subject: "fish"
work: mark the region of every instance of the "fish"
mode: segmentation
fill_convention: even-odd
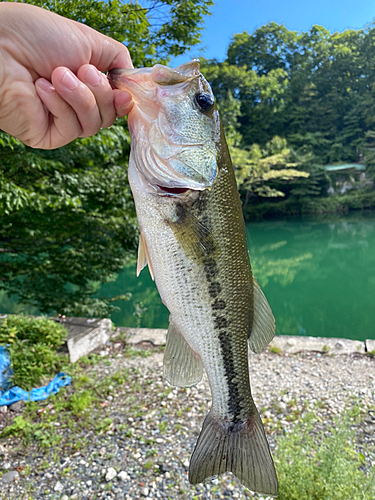
[[[219,114],[211,87],[200,71],[199,60],[192,60],[173,69],[160,64],[147,68],[111,70],[107,75],[112,87],[129,92],[133,99],[133,107],[128,116],[131,145],[128,176],[135,204],[140,233],[137,274],[147,265],[170,316],[163,362],[163,376],[171,384],[178,387],[189,387],[198,384],[206,371],[212,396],[211,407],[205,419],[189,464],[189,482],[196,484],[230,471],[248,488],[257,493],[277,497],[278,479],[261,419],[251,394],[248,357],[248,344],[253,352],[260,353],[275,335],[275,320],[268,302],[252,273],[241,205],[229,152]]]

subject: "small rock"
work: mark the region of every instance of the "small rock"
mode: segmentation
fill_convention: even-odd
[[[4,474],[3,475],[1,479],[2,482],[6,484],[11,482],[19,478],[19,473],[16,471],[11,471]]]
[[[62,483],[58,481],[55,486],[54,489],[54,491],[61,493],[63,491],[64,487]]]
[[[120,471],[118,475],[116,476],[122,481],[129,481],[130,479],[130,477],[126,471]]]
[[[21,400],[14,403],[9,406],[9,410],[15,412],[19,412],[22,410],[25,405],[25,401],[23,400]]]
[[[69,500],[69,497],[67,495],[63,495],[65,496],[61,497],[61,500]]]
[[[344,343],[341,341],[337,341],[335,345],[336,348],[338,349],[342,349],[344,347]]]
[[[280,403],[279,401],[279,408],[281,409],[282,413],[286,414],[288,412],[287,410],[287,406],[285,402],[281,401]]]
[[[2,466],[3,469],[7,469],[8,470],[12,468],[12,466],[10,462],[5,462]]]
[[[172,470],[173,467],[171,465],[163,464],[159,464],[159,469],[161,473],[166,473]]]
[[[294,339],[290,339],[287,341],[287,345],[291,347],[295,346],[296,344],[296,340]]]
[[[1,407],[0,405],[0,413],[6,413],[8,411],[8,407],[6,405],[2,405]]]
[[[111,481],[113,479],[117,476],[117,473],[115,469],[111,467],[109,468],[108,469],[105,478],[107,482]]]
[[[147,497],[149,493],[149,488],[145,487],[140,490],[142,491],[140,491],[142,496]]]
[[[182,464],[185,468],[186,469],[190,468],[189,467],[189,460],[186,459],[186,460],[182,462]]]

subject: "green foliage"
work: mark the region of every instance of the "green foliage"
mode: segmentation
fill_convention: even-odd
[[[287,434],[278,441],[278,447],[275,453],[275,463],[279,478],[279,500],[348,500],[373,500],[375,492],[374,471],[370,472],[370,478],[359,468],[365,463],[362,455],[355,450],[355,434],[350,421],[347,417],[341,416],[326,433],[316,434],[312,424],[308,420],[297,426],[292,432]]]
[[[97,291],[103,283],[113,281],[128,260],[135,257],[137,241],[137,226],[134,206],[127,179],[127,171],[130,142],[125,120],[119,120],[110,129],[102,130],[94,137],[79,139],[64,147],[53,151],[34,150],[0,131],[0,289],[9,295],[16,294],[20,302],[37,307],[41,312],[100,317],[107,316],[116,308],[112,303],[117,300],[129,300],[129,294],[125,293],[116,297],[98,296]],[[129,47],[135,67],[168,61],[171,56],[178,55],[199,42],[203,19],[209,12],[213,0],[158,0],[144,5],[131,1],[32,0],[28,2],[85,24],[124,43]]]
[[[134,207],[127,179],[127,159],[129,151],[129,141],[127,133],[122,126],[117,125],[108,130],[103,130],[93,138],[78,140],[66,147],[53,151],[32,150],[14,139],[10,146],[0,149],[0,162],[3,178],[18,188],[0,192],[1,223],[0,228],[0,288],[17,295],[22,302],[38,306],[43,313],[47,312],[106,316],[114,309],[109,298],[91,298],[100,283],[112,280],[127,260],[135,254],[137,228]]]
[[[262,131],[263,124],[267,123],[267,134],[271,135],[271,131],[284,133],[284,126],[277,116],[285,107],[284,98],[288,89],[288,76],[284,68],[273,68],[267,73],[262,72],[258,73],[253,69],[249,70],[246,65],[237,66],[224,62],[202,60],[202,71],[206,76],[214,89],[226,136],[235,170],[238,187],[243,198],[245,210],[249,203],[260,202],[259,198],[286,197],[292,195],[296,197],[317,196],[325,194],[329,185],[329,180],[324,169],[317,161],[310,148],[303,145],[297,149],[291,147],[286,138],[275,135],[264,144],[265,135]],[[248,128],[243,127],[246,121]],[[236,64],[242,64],[240,59]]]
[[[43,379],[53,377],[60,371],[65,361],[65,356],[56,351],[63,343],[66,337],[67,333],[66,329],[60,324],[46,318],[39,318],[9,315],[0,322],[0,345],[6,346],[9,350],[14,373],[13,378],[13,385],[17,385],[26,390],[29,390],[34,387],[40,385]]]
[[[359,149],[363,145],[366,131],[375,129],[374,94],[373,76],[375,27],[374,22],[363,29],[332,33],[323,27],[314,25],[308,32],[289,31],[285,26],[272,22],[257,29],[251,34],[246,32],[235,34],[229,46],[226,60],[220,64],[214,60],[204,62],[205,71],[217,97],[219,104],[229,93],[240,102],[239,131],[243,139],[242,147],[249,148],[254,142],[262,147],[276,135],[286,138],[291,147],[296,150],[302,147],[310,149],[321,163],[357,160]]]
[[[87,25],[104,34],[126,44],[131,54],[134,66],[148,66],[158,63],[168,62],[170,56],[177,56],[182,54],[191,47],[199,44],[204,16],[210,13],[209,9],[213,4],[213,0],[185,0],[181,2],[177,0],[156,0],[152,2],[144,2],[117,0],[105,1],[99,0],[26,0],[26,3],[33,4]]]

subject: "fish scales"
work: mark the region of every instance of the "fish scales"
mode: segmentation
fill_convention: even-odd
[[[276,496],[277,492],[277,478],[260,418],[251,395],[248,361],[248,339],[255,352],[265,347],[274,334],[273,317],[265,298],[253,277],[249,259],[241,205],[223,131],[214,105],[207,111],[207,101],[213,98],[211,90],[199,71],[199,63],[194,61],[174,70],[158,65],[144,75],[141,70],[114,70],[110,77],[112,85],[131,91],[136,105],[129,117],[132,146],[129,168],[129,180],[135,201],[141,236],[138,271],[148,262],[163,302],[171,313],[164,362],[164,370],[167,380],[175,385],[188,386],[197,383],[202,375],[202,366],[206,370],[212,395],[212,406],[206,418],[190,463],[189,479],[193,484],[230,470],[252,491]],[[144,78],[148,79],[149,88],[154,84],[155,92],[145,105],[138,96],[145,96]],[[171,171],[169,181],[158,173],[161,164],[164,172]],[[153,130],[151,135],[158,144],[153,145],[146,130]],[[157,155],[157,165],[153,166],[150,157]],[[144,152],[151,149],[153,153],[146,156]],[[162,124],[156,133],[155,125]]]

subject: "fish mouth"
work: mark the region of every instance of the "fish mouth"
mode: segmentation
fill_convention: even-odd
[[[190,81],[200,75],[200,63],[198,58],[174,68],[170,68],[161,64],[157,64],[152,67],[124,69],[119,68],[108,71],[107,77],[112,87],[116,89],[129,91],[131,94],[135,84],[138,88],[138,92],[140,86],[149,86],[155,84],[162,86],[169,86],[179,84]]]

